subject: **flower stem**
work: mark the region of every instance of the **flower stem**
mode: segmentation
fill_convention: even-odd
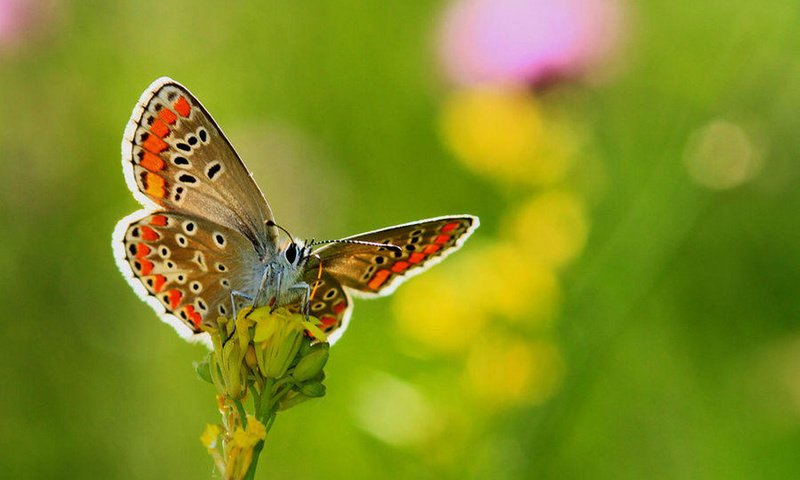
[[[237,399],[234,402],[242,423],[242,425],[245,429],[247,426],[247,417],[246,412],[243,405],[242,404],[241,400]]]
[[[262,449],[263,449],[264,441],[261,441],[254,447],[252,455],[252,460],[246,475],[245,474],[244,480],[254,480],[259,457]]]
[[[257,419],[265,426],[268,434],[277,414],[273,399],[273,390],[275,386],[275,379],[271,378],[266,378],[260,397],[254,397],[254,405]],[[253,449],[252,459],[246,475],[243,480],[254,480],[259,457],[264,446],[265,440],[261,440]]]

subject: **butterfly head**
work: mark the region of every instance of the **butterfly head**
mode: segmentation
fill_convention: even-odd
[[[289,237],[289,241],[284,248],[280,249],[278,253],[281,259],[285,261],[288,266],[298,268],[309,258],[313,246],[313,242],[305,242],[296,241],[290,233],[283,227],[277,224],[273,220],[269,220],[265,222],[268,227],[275,227],[281,230]]]
[[[285,248],[280,251],[280,254],[289,266],[299,268],[310,256],[312,251],[312,247],[301,242],[291,240],[286,246]]]

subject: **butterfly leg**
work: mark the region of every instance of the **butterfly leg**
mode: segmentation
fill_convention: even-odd
[[[233,313],[233,317],[234,321],[238,318],[238,309],[236,299],[243,299],[250,302],[254,301],[254,297],[247,294],[243,292],[236,290],[231,290],[230,293],[231,308]]]
[[[263,302],[262,298],[266,290],[267,285],[270,281],[273,274],[273,268],[272,264],[268,264],[265,268],[257,291],[253,299],[253,310],[259,307]]]
[[[271,307],[270,313],[272,313],[280,306],[280,302],[279,295],[281,290],[282,276],[282,271],[278,271],[276,275],[276,283],[275,281],[276,286],[274,300]]]
[[[223,342],[223,346],[232,338],[236,330],[236,320],[238,317],[237,299],[243,299],[247,301],[253,301],[253,297],[245,293],[235,290],[231,290],[230,295],[231,307],[232,313],[232,317],[234,324],[234,328],[228,336]]]
[[[310,303],[311,289],[310,285],[304,282],[301,282],[292,287],[289,288],[289,291],[297,290],[301,290],[302,300],[302,313],[305,317],[305,321],[309,321],[310,313]]]

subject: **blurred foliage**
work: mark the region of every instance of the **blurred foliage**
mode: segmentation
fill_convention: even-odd
[[[630,5],[617,71],[591,86],[560,84],[481,117],[487,98],[450,87],[439,71],[435,31],[447,2],[210,2],[93,2],[0,0],[0,12],[22,12],[19,26],[0,35],[0,296],[2,306],[0,473],[11,478],[211,478],[213,467],[198,439],[203,424],[216,417],[213,388],[194,377],[191,364],[205,354],[204,347],[184,342],[131,292],[115,268],[109,243],[114,222],[137,207],[121,177],[119,145],[124,126],[141,89],[166,74],[187,85],[216,117],[253,172],[281,222],[298,237],[334,237],[446,213],[474,213],[483,225],[460,253],[398,291],[393,300],[357,301],[351,328],[330,353],[326,397],[283,414],[261,459],[261,478],[794,478],[800,476],[800,296],[794,291],[800,283],[800,163],[800,56],[800,8],[795,1],[645,0]],[[513,120],[520,113],[568,145],[547,144],[547,152],[568,155],[553,175],[516,178],[511,170],[486,168],[492,158],[460,141]],[[535,147],[523,142],[525,153],[503,157],[523,164]]]

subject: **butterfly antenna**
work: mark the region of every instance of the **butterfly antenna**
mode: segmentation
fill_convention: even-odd
[[[272,220],[268,220],[265,222],[268,227],[275,227],[287,234],[287,235],[290,239],[292,243],[296,243],[293,238],[291,234],[283,227],[279,225]]]
[[[310,243],[308,246],[311,247],[318,245],[333,243],[352,244],[356,245],[373,246],[379,248],[388,248],[397,251],[403,251],[400,247],[392,244],[363,241],[358,240],[346,239],[337,239],[335,240],[315,241]]]

